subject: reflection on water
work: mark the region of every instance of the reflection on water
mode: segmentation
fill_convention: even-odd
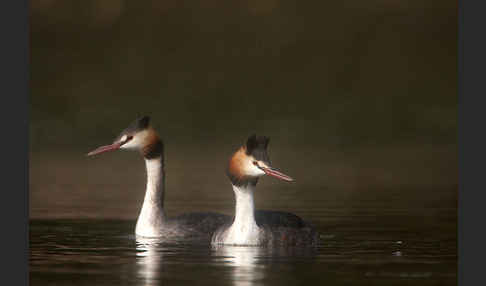
[[[137,238],[133,234],[135,222],[112,220],[32,220],[30,224],[30,285],[220,285],[305,285],[319,283],[329,285],[408,285],[455,285],[457,277],[457,240],[451,231],[442,231],[443,235],[437,235],[437,229],[419,229],[409,230],[398,227],[382,227],[376,225],[376,219],[371,222],[356,217],[357,225],[347,223],[327,227],[317,226],[323,235],[323,243],[314,248],[254,247],[221,246],[213,247],[206,243],[194,244],[169,242],[162,242],[156,239]]]
[[[213,251],[213,255],[222,257],[224,262],[229,263],[230,265],[239,267],[242,266],[254,269],[257,257],[262,254],[265,248],[248,246],[230,246],[218,245],[212,247]]]
[[[137,268],[137,274],[142,280],[144,285],[156,285],[159,281],[163,256],[163,252],[160,249],[160,241],[156,239],[137,237],[136,240],[136,254],[137,258],[136,262]]]
[[[272,262],[285,261],[291,261],[297,259],[302,259],[306,261],[312,261],[318,252],[315,247],[304,248],[290,247],[263,247],[241,246],[212,246],[202,243],[195,245],[183,244],[175,242],[168,243],[155,238],[150,238],[136,237],[136,274],[140,281],[143,281],[142,285],[158,285],[163,281],[164,271],[163,266],[170,266],[174,261],[174,255],[178,256],[184,253],[193,257],[204,253],[205,261],[212,263],[216,267],[223,265],[225,268],[229,268],[228,277],[227,281],[231,281],[231,285],[239,286],[246,285],[253,285],[259,282],[265,281],[267,268],[271,266]]]
[[[228,246],[218,245],[212,247],[212,256],[231,268],[231,277],[232,285],[239,286],[253,285],[257,282],[265,280],[266,268],[270,266],[273,261],[303,258],[308,261],[312,261],[312,259],[316,254],[316,248],[312,247],[307,248],[297,247],[282,247],[278,246],[274,247],[235,246]]]
[[[228,264],[232,269],[231,281],[233,286],[242,286],[251,285],[255,281],[259,281],[263,280],[265,273],[263,269],[266,265],[257,263],[258,258],[262,255],[264,248],[254,247],[222,246],[215,246],[212,253],[214,256],[221,257],[223,262]]]

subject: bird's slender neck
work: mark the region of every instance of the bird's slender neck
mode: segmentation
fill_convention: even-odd
[[[166,218],[163,206],[164,202],[165,176],[163,157],[162,153],[160,156],[149,158],[145,158],[147,178],[146,190],[143,205],[137,221],[136,232],[137,235],[146,236],[157,236],[166,220]]]
[[[256,186],[253,184],[247,184],[249,185],[237,186],[233,185],[233,191],[234,189],[236,203],[235,210],[235,217],[232,225],[228,230],[227,235],[224,240],[224,244],[253,245],[259,244],[260,237],[259,236],[260,232],[255,220],[254,209],[254,191]]]
[[[254,194],[255,186],[250,184],[243,186],[237,186],[233,185],[233,190],[235,194],[235,199],[236,203],[235,210],[235,217],[234,224],[243,225],[247,225],[256,224],[254,216]]]

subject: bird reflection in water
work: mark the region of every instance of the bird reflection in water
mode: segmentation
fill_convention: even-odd
[[[212,247],[213,251],[212,254],[217,257],[228,266],[232,267],[231,274],[232,285],[238,286],[251,285],[256,281],[264,280],[264,264],[259,265],[258,260],[265,248],[260,247],[244,246],[217,245]]]
[[[193,266],[203,263],[217,265],[227,270],[219,271],[217,275],[220,279],[231,281],[231,285],[240,286],[264,282],[267,271],[266,267],[274,263],[286,263],[290,261],[304,257],[306,260],[316,256],[316,247],[266,247],[222,245],[210,246],[204,243],[198,244],[189,244],[179,241],[168,241],[155,238],[146,238],[136,237],[137,263],[137,279],[139,279],[141,285],[161,285],[163,278],[170,279],[177,277],[177,279],[183,279],[187,278],[187,272],[182,273],[172,273],[171,264],[178,263],[184,260],[184,268],[193,269]]]
[[[212,253],[213,259],[224,263],[232,268],[231,275],[232,285],[239,286],[254,285],[255,283],[262,282],[265,278],[265,267],[269,266],[269,261],[284,261],[293,259],[304,256],[308,258],[316,256],[316,249],[313,247],[271,247],[244,246],[220,245],[212,247]]]
[[[144,238],[136,237],[137,263],[137,273],[139,278],[145,282],[141,285],[159,285],[161,281],[162,262],[163,256],[162,242],[156,238]]]

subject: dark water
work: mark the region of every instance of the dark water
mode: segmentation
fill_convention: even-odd
[[[213,249],[208,245],[160,244],[155,241],[137,241],[134,235],[135,222],[144,196],[145,174],[142,161],[137,154],[125,152],[114,153],[92,159],[82,156],[82,151],[46,156],[31,155],[30,168],[30,282],[34,285],[256,285],[457,285],[457,173],[451,150],[394,151],[390,157],[382,149],[377,157],[370,151],[343,157],[328,155],[321,159],[288,162],[280,154],[282,146],[277,144],[272,154],[275,164],[297,179],[293,185],[263,177],[258,185],[255,200],[257,209],[267,209],[293,212],[316,226],[322,237],[322,244],[313,249],[232,247]],[[166,208],[170,216],[193,211],[212,211],[229,214],[234,212],[233,192],[222,170],[226,160],[224,152],[209,152],[196,156],[189,147],[184,154],[173,147],[168,150]],[[222,168],[207,168],[208,164]]]
[[[344,223],[330,223],[318,226],[321,233],[322,243],[316,248],[283,248],[227,247],[213,248],[205,244],[166,244],[153,240],[139,240],[133,234],[135,222],[122,220],[30,220],[30,285],[256,285],[455,285],[457,277],[457,254],[455,228],[455,214],[452,209],[443,211],[437,226],[423,223],[419,226],[403,228],[402,223],[383,225],[380,218],[367,216],[365,212]],[[392,210],[388,210],[388,214],[396,217]],[[407,216],[402,214],[403,219],[407,220]]]

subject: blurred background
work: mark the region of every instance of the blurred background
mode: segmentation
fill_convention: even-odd
[[[135,152],[113,152],[94,157],[84,156],[92,149],[111,142],[118,133],[140,115],[150,115],[165,144],[167,179],[166,205],[171,216],[187,211],[204,210],[233,213],[233,193],[224,172],[229,157],[253,132],[271,137],[269,152],[273,164],[297,180],[292,185],[269,178],[260,180],[256,201],[257,208],[288,210],[323,226],[332,216],[352,222],[354,216],[406,224],[428,228],[438,220],[449,234],[455,237],[457,190],[457,30],[456,1],[380,0],[308,1],[267,0],[251,1],[153,1],[93,0],[83,1],[31,0],[30,218],[114,218],[136,220],[144,196],[145,174],[143,159]]]

